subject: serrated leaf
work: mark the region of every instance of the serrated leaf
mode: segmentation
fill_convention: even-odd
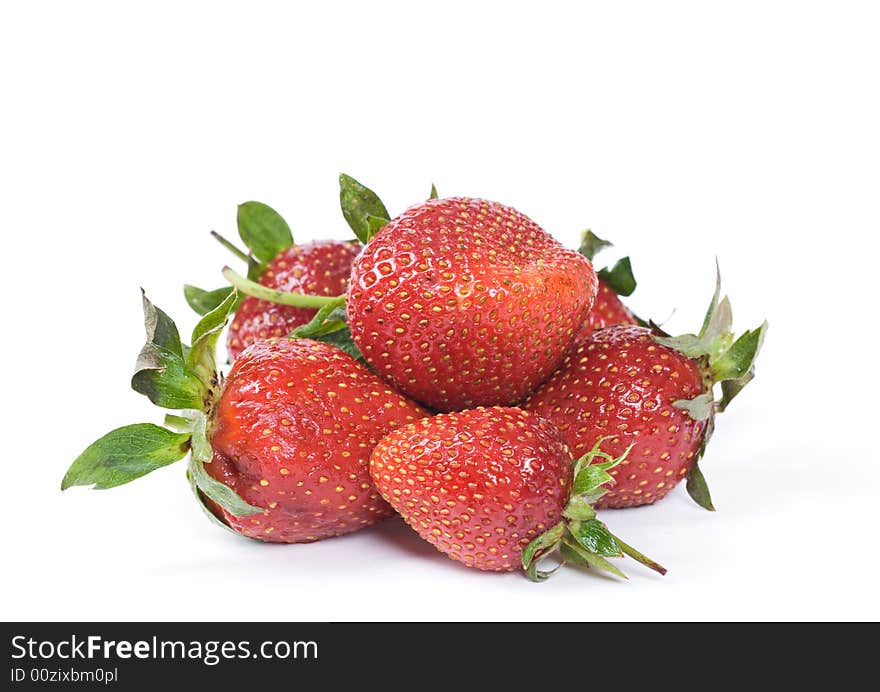
[[[189,306],[198,314],[203,316],[218,307],[228,296],[234,289],[230,286],[225,287],[209,291],[190,285],[184,285],[184,296]]]
[[[622,556],[622,551],[615,538],[602,522],[596,519],[585,521],[574,521],[570,523],[569,530],[574,538],[589,552],[606,557],[618,557]]]
[[[201,492],[224,509],[235,516],[245,516],[263,513],[264,509],[250,505],[243,499],[230,487],[214,479],[205,471],[203,463],[191,457],[189,468],[194,482]]]
[[[265,204],[253,200],[239,205],[237,216],[238,229],[240,237],[256,259],[265,264],[271,261],[280,252],[290,247],[293,243],[292,233],[287,223],[277,211]]]
[[[745,377],[752,368],[761,348],[769,324],[765,321],[759,328],[747,331],[738,338],[722,355],[709,364],[715,381],[737,380]]]
[[[346,174],[340,174],[339,178],[340,190],[340,205],[345,219],[358,239],[365,245],[370,239],[370,224],[367,217],[389,220],[390,216],[378,196],[371,190]]]
[[[352,339],[350,331],[347,324],[336,331],[311,337],[314,340],[331,344],[350,355],[358,361],[365,362],[365,358],[357,346]]]
[[[637,285],[635,278],[632,271],[631,262],[629,257],[624,257],[617,262],[611,269],[605,268],[598,272],[598,277],[604,281],[616,294],[623,296],[630,296],[634,291]]]
[[[62,491],[76,485],[92,485],[97,489],[107,489],[127,483],[183,458],[190,448],[190,433],[177,433],[154,424],[135,424],[116,429],[97,440],[79,455],[65,475],[61,487]]]
[[[715,511],[708,485],[699,467],[699,462],[696,461],[688,474],[686,486],[687,491],[692,499],[700,506],[710,511]]]
[[[590,229],[583,231],[581,241],[578,252],[586,257],[591,261],[594,259],[595,255],[605,248],[614,245],[612,243],[596,236]]]
[[[176,409],[201,409],[206,390],[197,376],[187,368],[183,348],[175,324],[165,313],[155,306],[143,294],[143,302],[147,340],[138,357],[131,385],[134,390],[146,396],[155,404],[163,408]]]
[[[438,193],[436,188],[434,184],[432,183],[430,192],[429,199],[438,199]]]
[[[686,411],[693,420],[701,421],[707,420],[714,412],[714,399],[711,391],[697,396],[689,400],[678,400],[673,403],[673,407]]]
[[[210,312],[205,315],[197,324],[192,335],[192,346],[187,359],[187,367],[197,375],[207,392],[217,384],[217,375],[215,349],[219,336],[237,302],[238,294],[234,289],[223,302]]]
[[[328,303],[319,310],[311,321],[294,329],[292,335],[299,338],[313,338],[337,331],[346,327],[345,296],[339,296],[335,301]]]

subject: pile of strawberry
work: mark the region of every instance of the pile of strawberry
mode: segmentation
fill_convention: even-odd
[[[188,456],[187,477],[207,516],[226,529],[262,541],[295,543],[315,541],[355,531],[396,513],[440,551],[470,567],[493,571],[523,570],[534,581],[550,575],[537,567],[543,558],[623,575],[610,559],[627,555],[664,574],[664,569],[610,533],[595,509],[630,507],[658,502],[682,479],[698,504],[713,509],[700,464],[716,418],[751,379],[767,324],[734,338],[729,301],[716,290],[700,332],[673,337],[636,317],[620,300],[636,288],[628,257],[596,274],[590,260],[608,243],[586,231],[579,252],[565,248],[529,218],[510,207],[480,199],[432,197],[392,219],[373,191],[345,175],[340,177],[342,213],[358,240],[294,245],[289,225],[269,206],[251,201],[238,207],[238,229],[246,251],[215,233],[217,239],[246,263],[246,276],[225,267],[228,286],[211,291],[185,286],[186,301],[202,316],[186,345],[172,320],[143,296],[147,341],[138,359],[131,387],[168,412],[163,426],[146,423],[117,428],[88,447],[71,465],[61,486],[115,487]],[[233,365],[225,376],[216,368],[215,346],[229,321],[226,346]]]

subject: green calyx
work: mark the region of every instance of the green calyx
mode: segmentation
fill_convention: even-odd
[[[702,443],[688,477],[687,488],[692,498],[705,509],[714,510],[707,483],[698,465],[714,429],[716,414],[724,411],[732,401],[755,376],[755,364],[768,328],[767,322],[736,337],[732,329],[732,308],[728,297],[721,298],[721,273],[717,270],[715,290],[699,333],[670,336],[662,332],[653,337],[657,343],[674,349],[696,362],[703,375],[704,391],[692,399],[675,401],[673,405],[687,412],[694,420],[707,422]]]
[[[574,462],[574,471],[571,495],[563,511],[563,519],[558,523],[533,540],[522,552],[522,565],[527,577],[534,582],[544,581],[565,564],[597,569],[625,579],[625,574],[610,562],[608,558],[619,558],[626,555],[662,574],[666,573],[665,568],[636,550],[611,533],[605,524],[598,519],[593,504],[608,491],[606,486],[615,481],[608,471],[625,460],[632,446],[617,458],[601,451],[601,445],[611,437],[604,437],[599,439],[589,452]],[[539,570],[539,564],[548,558],[556,560],[556,565],[550,570]]]
[[[602,280],[617,294],[623,296],[630,296],[634,291],[637,285],[632,269],[630,257],[622,258],[615,263],[613,267],[606,267],[598,270],[597,275]],[[612,243],[595,235],[591,230],[587,229],[582,234],[581,242],[578,251],[592,262],[597,254],[607,247],[613,247]]]
[[[86,448],[71,465],[61,483],[62,490],[79,485],[103,489],[115,487],[129,482],[190,455],[187,475],[199,492],[199,500],[206,496],[236,516],[260,513],[265,510],[247,504],[233,490],[210,477],[203,467],[213,459],[208,433],[208,422],[223,384],[214,362],[217,340],[239,298],[234,288],[216,307],[205,314],[193,330],[190,346],[181,342],[177,327],[170,317],[143,296],[147,340],[139,355],[131,384],[134,390],[146,396],[159,407],[177,412],[166,414],[164,427],[148,423],[130,425],[111,431]]]

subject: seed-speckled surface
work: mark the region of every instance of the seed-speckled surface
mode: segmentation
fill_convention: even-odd
[[[437,415],[394,431],[377,444],[370,461],[370,471],[378,489],[391,505],[423,538],[442,552],[468,566],[490,571],[512,571],[521,568],[521,551],[532,539],[559,521],[571,487],[573,467],[567,447],[559,432],[548,422],[521,409],[494,407]]]
[[[260,277],[259,282],[269,287],[285,291],[327,296],[341,295],[346,291],[353,261],[363,246],[354,242],[318,241],[288,248],[275,257]],[[309,322],[318,310],[280,305],[248,296],[241,303],[234,317],[228,333],[227,346],[230,358],[234,359],[249,345],[260,339],[286,336],[295,328]]]
[[[595,331],[602,328],[619,324],[628,325],[638,324],[633,314],[623,303],[619,296],[600,278],[598,282],[598,287],[595,302],[586,320],[577,334],[574,341],[575,348],[579,346]]]
[[[236,490],[249,503],[267,510],[261,515],[235,517],[214,506],[215,512],[235,530],[247,536],[267,541],[292,543],[312,541],[357,530],[390,515],[390,507],[381,499],[369,476],[368,461],[374,446],[386,433],[428,414],[421,407],[395,392],[360,363],[332,345],[301,339],[271,339],[253,344],[234,362],[219,400],[210,433],[215,459],[205,467],[210,475]]]
[[[635,443],[627,459],[609,472],[617,481],[595,505],[599,508],[618,508],[649,504],[663,498],[690,470],[702,439],[706,423],[693,420],[686,412],[673,406],[673,401],[693,398],[703,391],[701,374],[694,363],[676,351],[654,342],[649,329],[635,326],[612,326],[595,332],[567,358],[562,367],[524,403],[523,407],[546,418],[559,428],[576,458],[589,451],[601,436],[614,436],[602,445],[603,450],[616,456]]]
[[[349,324],[353,339],[375,370],[406,394],[438,410],[457,410],[482,405],[514,404],[556,369],[592,306],[597,281],[591,265],[582,255],[566,249],[528,218],[509,207],[479,199],[455,198],[429,201],[412,208],[386,225],[370,242],[354,263],[348,298]]]

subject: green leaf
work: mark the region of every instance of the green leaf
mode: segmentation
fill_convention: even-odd
[[[122,485],[179,460],[185,456],[190,446],[190,433],[177,433],[153,424],[135,424],[113,430],[95,442],[79,455],[65,475],[61,485],[62,490],[77,485],[92,485],[97,489],[105,489]]]
[[[383,227],[389,223],[389,220],[384,218],[370,215],[366,217],[368,231],[367,240],[372,239]]]
[[[202,407],[206,391],[198,377],[187,368],[183,349],[175,323],[162,311],[153,305],[144,294],[143,301],[147,341],[139,354],[131,384],[134,390],[146,396],[158,406],[171,409],[198,409]]]
[[[731,329],[733,320],[731,304],[729,298],[725,296],[718,304],[715,310],[711,315],[708,323],[704,328],[700,336],[703,342],[709,346],[711,351],[716,353],[730,345],[730,341],[724,342],[731,338]]]
[[[234,516],[245,516],[262,513],[264,509],[250,505],[245,501],[230,487],[214,479],[205,471],[203,463],[191,457],[189,468],[193,481],[201,492]]]
[[[653,336],[654,341],[677,351],[690,358],[697,358],[701,356],[708,355],[710,351],[706,343],[698,336],[691,334],[686,334],[678,336],[670,337],[657,336]]]
[[[629,257],[624,257],[617,262],[611,269],[605,268],[598,272],[598,277],[604,281],[616,294],[623,296],[630,296],[634,291],[637,284],[632,271],[631,262]]]
[[[201,319],[196,326],[192,335],[192,345],[187,361],[188,368],[197,375],[207,391],[211,390],[218,383],[215,352],[217,340],[237,302],[238,294],[234,289],[223,302]]]
[[[370,239],[370,224],[368,217],[372,216],[381,219],[389,220],[390,216],[378,196],[371,190],[346,174],[340,174],[339,178],[340,190],[340,203],[343,215],[345,219],[359,240],[365,245]]]
[[[589,465],[582,468],[578,473],[574,481],[573,485],[572,494],[579,495],[586,493],[590,493],[606,483],[613,482],[614,478],[598,465]]]
[[[234,289],[233,287],[229,286],[209,291],[204,290],[191,285],[184,285],[184,296],[189,306],[198,314],[203,316],[217,307],[225,300]]]
[[[350,355],[358,361],[365,362],[364,356],[353,341],[348,326],[346,325],[335,331],[311,337],[313,340],[331,344]]]
[[[533,581],[543,581],[550,577],[561,565],[549,571],[543,571],[536,569],[542,558],[554,552],[559,545],[566,530],[565,522],[560,522],[532,540],[523,550],[521,558],[524,571],[529,579]]]
[[[762,346],[765,335],[769,324],[765,321],[761,326],[754,330],[745,331],[722,355],[710,363],[711,370],[715,381],[736,380],[746,377],[753,366]]]
[[[687,491],[693,500],[702,507],[710,511],[715,511],[707,483],[699,467],[699,462],[696,461],[689,472],[686,485]]]
[[[726,380],[721,383],[722,398],[718,405],[719,412],[724,412],[732,401],[755,376],[754,367],[742,377],[734,380]]]
[[[300,326],[293,330],[292,335],[299,338],[314,338],[343,329],[346,325],[345,296],[340,296],[334,301],[327,304],[318,310],[315,316],[309,323]]]
[[[590,567],[590,563],[582,557],[579,553],[574,550],[566,543],[562,542],[559,547],[560,555],[566,564],[571,564],[588,568]]]
[[[164,418],[164,425],[179,432],[191,433],[193,428],[193,421],[187,417],[170,414],[166,414]]]
[[[273,209],[267,205],[256,201],[249,201],[238,206],[237,220],[239,233],[242,240],[254,256],[263,264],[270,262],[278,253],[290,247],[293,243],[292,233],[286,221]]]
[[[678,400],[673,403],[674,408],[685,410],[693,420],[701,421],[706,420],[714,413],[714,399],[711,391],[700,395],[688,400]]]
[[[588,521],[595,518],[596,514],[588,498],[577,496],[573,496],[568,502],[562,513],[566,518],[579,521]]]
[[[620,557],[623,553],[615,538],[603,523],[596,519],[586,521],[574,521],[570,523],[569,528],[572,536],[589,552],[606,557]]]
[[[244,537],[218,518],[205,502],[203,495],[195,481],[192,469],[192,464],[188,464],[186,475],[187,479],[199,505],[204,513],[214,524],[239,537]]]
[[[709,326],[712,317],[718,305],[721,289],[721,283],[720,268],[716,257],[716,285],[712,300],[705,316],[703,324],[700,331],[700,336],[704,336]]]
[[[430,192],[429,199],[438,199],[438,193],[436,188],[434,184],[432,183]]]
[[[562,543],[566,546],[580,558],[582,562],[591,567],[606,571],[623,579],[627,579],[626,575],[620,570],[603,557],[590,552],[576,541],[574,538],[567,538]]]
[[[596,236],[591,230],[587,229],[582,234],[581,243],[578,249],[579,253],[583,255],[592,261],[596,255],[603,249],[607,247],[611,247],[613,244]]]
[[[213,450],[209,442],[207,435],[207,417],[203,412],[199,412],[193,421],[192,426],[192,436],[191,445],[193,457],[199,462],[204,463],[210,463],[213,458]]]

